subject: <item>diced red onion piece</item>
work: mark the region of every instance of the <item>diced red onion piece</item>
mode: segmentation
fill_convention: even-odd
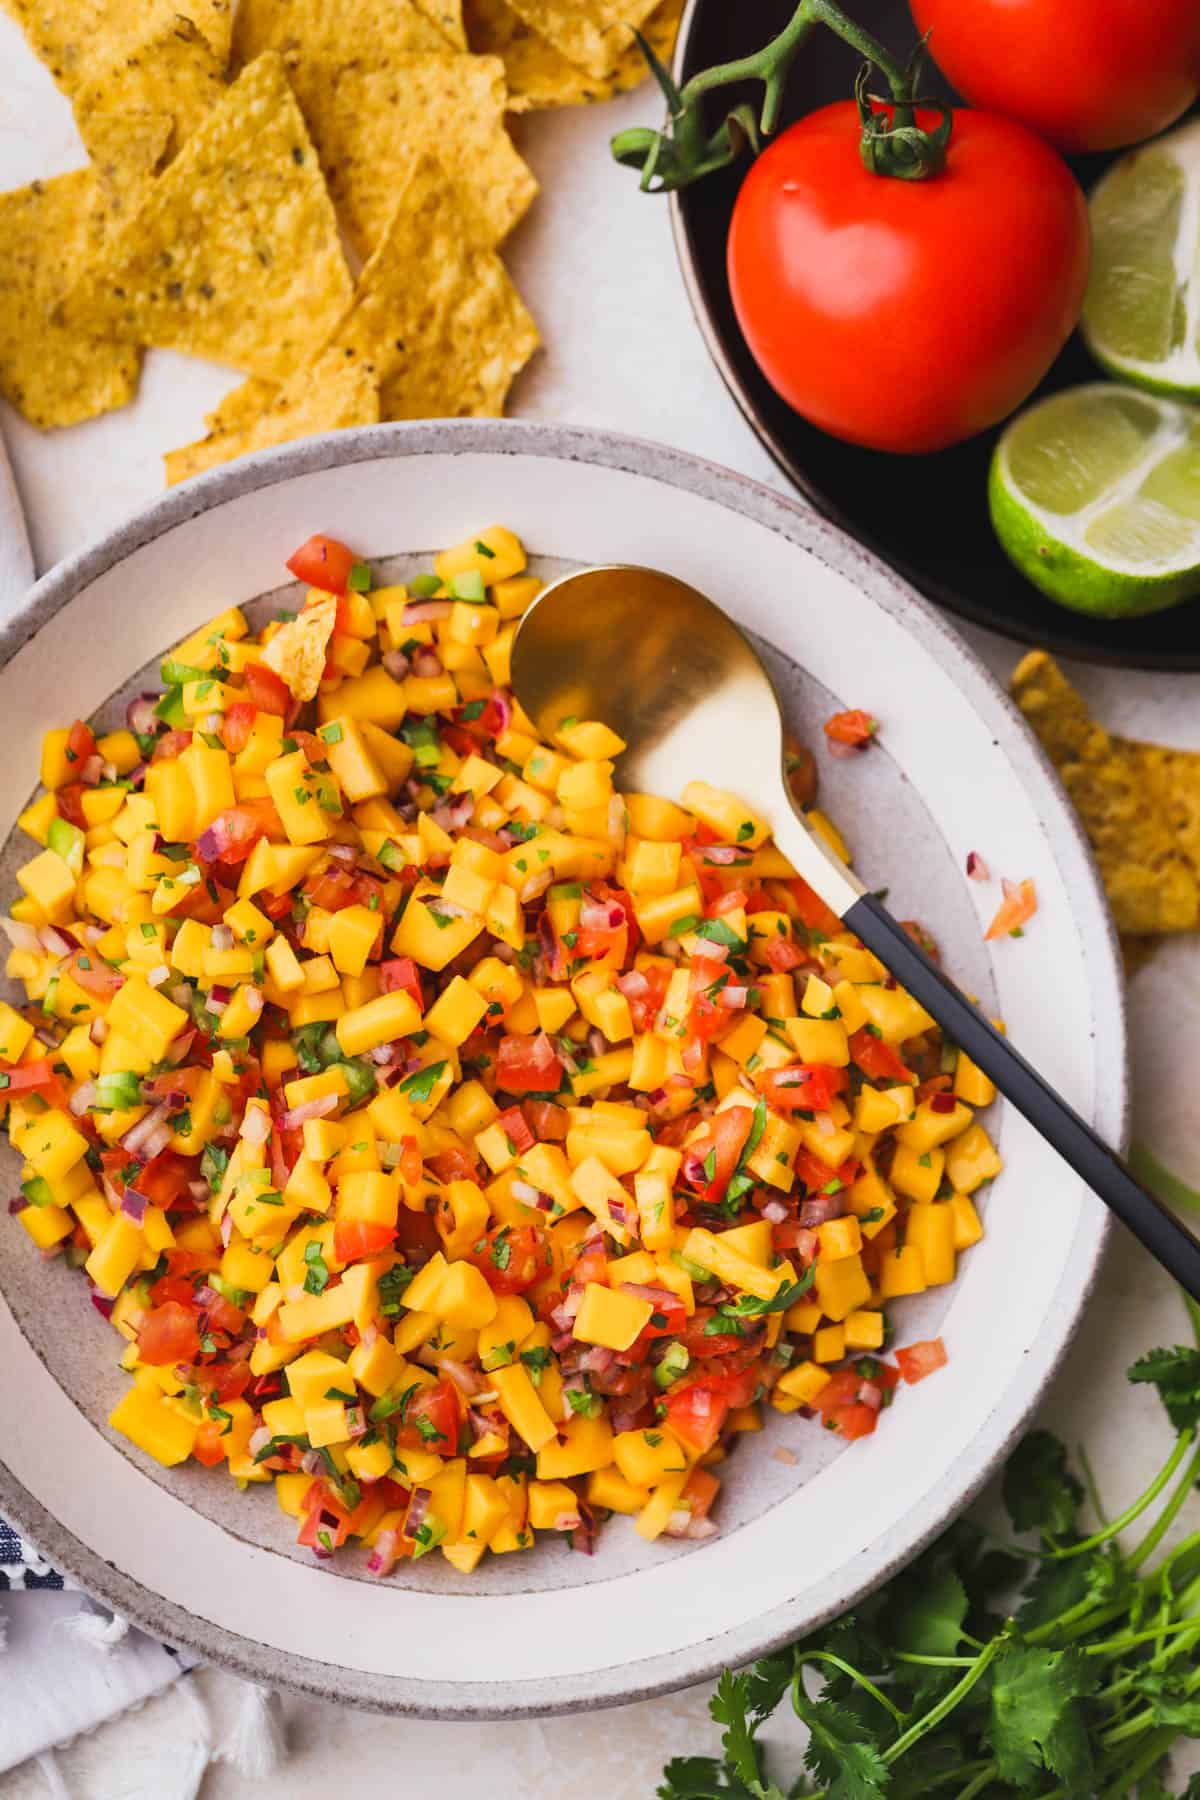
[[[95,1045],[102,1045],[108,1034],[107,1020],[97,1017],[91,1024],[89,1028],[89,1038]]]
[[[432,1497],[430,1488],[417,1487],[412,1492],[405,1524],[405,1534],[411,1538],[415,1537],[425,1519]]]
[[[148,1202],[147,1197],[133,1187],[126,1187],[121,1202],[121,1212],[140,1225],[144,1219]]]
[[[379,1533],[366,1566],[368,1573],[377,1578],[383,1578],[390,1574],[399,1556],[400,1535],[397,1529],[389,1528]]]
[[[739,1010],[746,1007],[748,1000],[749,990],[747,986],[728,984],[721,989],[718,998],[718,1005],[727,1010]]]
[[[153,988],[159,988],[169,981],[171,972],[167,963],[161,963],[148,971],[145,978],[149,986]]]
[[[122,1148],[133,1153],[144,1152],[144,1159],[149,1160],[152,1155],[158,1153],[149,1149],[150,1142],[165,1124],[169,1109],[168,1103],[162,1102],[155,1107],[129,1130],[121,1139]],[[166,1136],[170,1137],[170,1128],[166,1126]]]
[[[252,1433],[247,1441],[247,1449],[252,1458],[271,1441],[273,1434],[267,1426],[260,1426]]]
[[[231,927],[223,923],[218,923],[211,928],[211,942],[213,950],[222,951],[228,951],[234,948],[234,934]]]
[[[844,1216],[847,1206],[844,1194],[821,1195],[802,1201],[799,1211],[799,1223],[803,1228],[815,1230],[826,1223]]]
[[[247,1107],[238,1136],[254,1146],[264,1144],[270,1136],[271,1128],[270,1116],[262,1107]]]
[[[325,1467],[324,1461],[319,1450],[310,1449],[303,1453],[301,1459],[301,1471],[307,1474],[319,1474],[323,1472]]]
[[[533,1185],[523,1180],[515,1180],[511,1183],[510,1190],[512,1196],[524,1204],[532,1206],[538,1206],[540,1202],[540,1191]]]
[[[404,679],[409,672],[410,662],[409,657],[397,650],[393,650],[384,654],[381,660],[383,666],[392,677],[399,681]]]
[[[788,1218],[788,1209],[782,1201],[771,1199],[762,1206],[761,1213],[763,1218],[774,1224],[782,1223]]]
[[[431,622],[448,618],[451,614],[452,604],[449,599],[438,599],[406,603],[402,616],[402,623],[410,624]]]
[[[79,772],[79,779],[85,786],[96,786],[102,778],[103,764],[102,758],[98,754],[94,754],[84,761]]]
[[[620,992],[628,999],[639,998],[647,994],[650,990],[650,985],[644,973],[635,969],[627,972],[617,978],[616,984]]]
[[[953,1113],[957,1104],[955,1096],[951,1093],[938,1092],[932,1095],[929,1102],[931,1111],[940,1114],[946,1114]]]
[[[220,1239],[224,1247],[228,1247],[231,1240],[234,1226],[233,1216],[228,1212],[224,1212],[220,1221],[219,1230]]]
[[[139,736],[152,736],[158,731],[159,723],[155,711],[156,699],[154,695],[142,694],[127,704],[126,713],[126,720],[128,728]]]
[[[42,946],[53,955],[59,958],[69,956],[72,952],[73,944],[57,930],[53,926],[41,927],[38,934]]]
[[[90,1296],[92,1304],[105,1320],[110,1317],[114,1306],[114,1300],[101,1294],[98,1290],[93,1289]]]
[[[8,1212],[9,1216],[16,1216],[25,1210],[30,1204],[23,1195],[19,1195],[10,1199],[8,1203]]]
[[[93,1081],[88,1081],[75,1090],[69,1101],[69,1108],[74,1117],[82,1117],[96,1101],[97,1091],[97,1084]]]
[[[0,926],[12,946],[18,950],[38,951],[41,947],[38,931],[30,924],[3,916],[0,920]]]
[[[705,863],[714,866],[730,866],[750,860],[749,854],[744,852],[736,846],[705,845],[702,850],[702,858]]]
[[[976,851],[969,851],[966,858],[966,873],[969,878],[981,882],[985,882],[990,879],[990,872],[983,858]]]
[[[443,674],[443,664],[436,652],[429,648],[423,648],[413,653],[412,668],[414,674],[420,678],[435,678]]]
[[[868,1406],[871,1410],[878,1411],[882,1405],[882,1391],[875,1383],[865,1380],[860,1383],[856,1396],[857,1403]]]

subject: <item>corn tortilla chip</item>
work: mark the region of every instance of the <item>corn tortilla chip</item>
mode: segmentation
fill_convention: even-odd
[[[415,0],[415,4],[426,17],[435,24],[445,39],[458,51],[467,52],[468,45],[463,13],[463,0]]]
[[[1020,662],[1011,680],[1014,697],[1057,768],[1092,845],[1119,932],[1135,937],[1196,928],[1200,923],[1200,752],[1173,750],[1112,736],[1091,718],[1082,699],[1049,655],[1033,651]]]
[[[283,56],[291,83],[303,108],[320,103],[325,82],[333,69],[365,57],[373,68],[394,56],[419,52],[446,52],[458,47],[416,0],[240,0],[235,20],[233,54],[235,67],[241,68],[266,50],[276,50]]]
[[[530,27],[505,0],[465,0],[469,42],[476,53],[499,55],[505,64],[509,110],[518,113],[602,101],[639,85],[650,72],[637,44],[624,51],[612,74],[602,79],[588,75]],[[673,51],[684,0],[662,0],[640,29],[662,61],[668,63]]]
[[[268,52],[245,71],[153,186],[140,210],[62,304],[62,322],[110,333],[126,341],[171,348],[214,359],[270,380],[285,380],[326,338],[351,299],[352,286],[317,160],[278,56]]]
[[[305,110],[332,196],[352,243],[365,258],[378,245],[394,210],[398,176],[414,151],[424,151],[439,158],[457,188],[465,225],[475,242],[497,245],[525,213],[537,191],[536,179],[505,130],[506,89],[502,64],[498,58],[423,53],[398,58],[386,69],[347,66],[334,75],[319,106],[314,98]]]
[[[232,25],[232,0],[3,0],[5,8],[23,29],[32,49],[70,98],[93,79],[98,69],[154,35],[174,27],[195,25],[222,70],[228,61]]]
[[[165,455],[166,477],[169,486],[203,470],[251,452],[331,430],[379,422],[379,388],[371,370],[337,353],[325,352],[277,391],[253,378],[233,393],[242,397],[236,407],[248,409],[253,397],[246,390],[266,391],[266,404],[246,413],[236,426],[212,430],[205,439]]]
[[[334,595],[321,594],[305,605],[297,618],[284,624],[270,640],[263,653],[263,662],[284,680],[296,700],[303,703],[315,698],[324,670],[328,646],[336,622],[337,601]]]
[[[556,47],[566,59],[593,77],[602,79],[614,73],[632,43],[631,28],[640,27],[657,5],[657,0],[510,0],[515,10],[540,37]]]
[[[234,431],[249,424],[272,405],[281,392],[280,384],[252,376],[229,391],[212,411],[204,416],[209,435]]]
[[[401,180],[395,212],[380,245],[363,270],[352,308],[334,335],[333,348],[373,370],[381,383],[382,415],[390,419],[501,415],[511,382],[539,344],[537,329],[495,252],[472,243],[457,191],[450,188],[440,164],[430,156],[413,159]]]
[[[0,195],[0,235],[7,250],[0,267],[0,391],[32,424],[44,428],[72,425],[129,402],[136,390],[141,354],[135,346],[103,340],[86,323],[68,328],[51,322],[52,314],[81,267],[94,254],[103,235],[107,215],[102,187],[91,170],[80,170]]]
[[[73,91],[73,105],[78,129],[90,156],[96,161],[103,152],[119,167],[120,141],[112,122],[119,117],[128,118],[132,134],[143,117],[165,115],[172,121],[172,132],[166,155],[174,156],[224,94],[223,63],[216,58],[207,39],[190,19],[180,18],[152,26],[140,35],[124,37],[106,58],[93,53],[93,67]],[[95,121],[99,114],[104,137],[97,138]],[[129,153],[136,161],[136,143]]]
[[[147,112],[133,115],[94,113],[91,120],[91,147],[92,169],[102,188],[102,210],[96,215],[99,231],[95,248],[99,251],[103,239],[114,234],[138,209],[168,150],[174,127],[172,118],[168,114]]]

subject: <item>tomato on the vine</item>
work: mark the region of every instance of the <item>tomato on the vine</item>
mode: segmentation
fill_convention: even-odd
[[[922,33],[930,33],[930,54],[969,104],[1017,119],[1067,152],[1119,149],[1162,131],[1182,115],[1200,91],[1200,11],[1193,0],[969,0],[909,0],[914,20]]]
[[[1015,121],[968,109],[955,112],[942,170],[918,181],[868,171],[860,152],[862,128],[856,104],[847,100],[818,109],[781,134],[751,166],[735,205],[726,252],[733,303],[747,344],[767,379],[790,405],[826,432],[869,448],[908,453],[941,449],[992,426],[1020,405],[1045,374],[1073,329],[1083,300],[1091,257],[1085,196],[1066,165],[1048,145]],[[938,113],[918,108],[917,121],[928,133],[937,130]]]

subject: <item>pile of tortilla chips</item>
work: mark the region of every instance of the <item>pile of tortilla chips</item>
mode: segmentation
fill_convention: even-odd
[[[1200,925],[1200,752],[1175,750],[1113,736],[1092,719],[1083,700],[1048,654],[1034,651],[1023,658],[1011,678],[1014,697],[1058,771],[1091,843],[1119,931],[1126,940],[1195,929]]]
[[[500,415],[515,377],[538,347],[538,333],[497,251],[533,201],[538,185],[506,128],[510,114],[604,99],[642,80],[646,67],[630,27],[641,29],[660,57],[670,56],[683,0],[1,0],[70,101],[91,166],[0,196],[8,255],[0,269],[0,392],[41,428],[73,424],[129,402],[137,390],[142,350],[159,346],[212,359],[247,375],[206,420],[207,436],[166,456],[169,482],[251,451],[330,429],[389,419]]]

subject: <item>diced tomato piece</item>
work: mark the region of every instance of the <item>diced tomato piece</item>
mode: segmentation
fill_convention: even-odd
[[[273,802],[266,797],[247,799],[219,814],[199,837],[196,847],[198,857],[206,863],[219,862],[236,865],[244,862],[260,838],[270,836],[282,841],[285,834]]]
[[[774,973],[790,973],[807,960],[807,952],[799,947],[794,941],[776,933],[767,939],[764,952],[768,965]]]
[[[69,729],[66,747],[66,759],[75,767],[88,761],[96,752],[96,740],[92,731],[84,722],[76,720]]]
[[[732,1021],[732,1012],[719,1004],[719,997],[722,990],[735,979],[726,961],[707,957],[695,957],[689,967],[690,1013],[688,1023],[689,1034],[702,1042],[708,1041]]]
[[[877,719],[860,708],[837,713],[825,721],[823,728],[826,736],[833,742],[858,748],[865,748],[872,740],[879,728]]]
[[[328,593],[342,595],[346,593],[351,570],[356,560],[353,551],[341,541],[323,534],[314,534],[287,559],[285,566],[299,581]]]
[[[397,1166],[402,1182],[414,1187],[422,1178],[423,1164],[419,1144],[414,1136],[406,1136],[401,1139],[401,1156]]]
[[[563,1077],[563,1066],[555,1052],[548,1036],[541,1032],[533,1036],[511,1035],[502,1039],[498,1050],[495,1070],[497,1086],[506,1093],[519,1094],[539,1093],[551,1095],[558,1091]]]
[[[670,1429],[698,1454],[704,1454],[715,1444],[729,1412],[730,1403],[723,1390],[723,1382],[700,1380],[669,1393],[666,1402],[666,1420]]]
[[[911,1082],[914,1078],[913,1071],[909,1070],[894,1047],[887,1044],[864,1026],[850,1035],[849,1048],[852,1059],[861,1071],[872,1080],[885,1080],[895,1083]]]
[[[200,1352],[200,1339],[194,1312],[173,1299],[163,1304],[155,1307],[144,1316],[138,1335],[138,1357],[141,1362],[153,1366],[190,1364]]]
[[[331,868],[323,873],[309,878],[304,884],[302,891],[312,905],[327,911],[337,911],[354,904],[368,904],[372,895],[378,896],[381,885],[363,874],[353,874],[343,869]]]
[[[777,900],[760,885],[756,885],[750,889],[745,898],[745,909],[748,915],[766,911],[779,911]]]
[[[192,730],[170,730],[161,736],[155,744],[151,759],[155,763],[176,758],[191,745],[193,738]]]
[[[569,1128],[569,1118],[565,1108],[549,1101],[526,1100],[521,1103],[521,1110],[536,1140],[540,1142],[564,1142]]]
[[[204,1467],[215,1467],[226,1458],[227,1451],[227,1436],[221,1435],[226,1429],[222,1422],[214,1419],[204,1419],[201,1424],[194,1440],[192,1454]]]
[[[224,715],[221,732],[225,748],[234,755],[244,749],[255,724],[258,708],[250,701],[237,701],[230,706]]]
[[[693,1361],[709,1358],[719,1358],[736,1353],[745,1348],[746,1341],[740,1334],[720,1331],[709,1333],[707,1328],[717,1312],[714,1306],[697,1306],[694,1312],[679,1329],[678,1334]]]
[[[171,1302],[184,1306],[191,1307],[194,1299],[194,1281],[180,1274],[168,1273],[153,1284],[150,1290],[151,1305],[157,1308]]]
[[[339,1262],[347,1264],[372,1256],[376,1256],[390,1248],[396,1236],[396,1227],[369,1221],[342,1220],[335,1223],[334,1236],[334,1255]]]
[[[222,1404],[231,1399],[242,1397],[253,1379],[248,1359],[236,1362],[219,1363],[209,1367],[210,1391],[215,1401]]]
[[[772,1245],[777,1252],[794,1253],[803,1265],[811,1263],[817,1255],[819,1240],[816,1232],[812,1228],[801,1226],[797,1220],[789,1219],[772,1226]]]
[[[424,1011],[424,999],[419,973],[415,961],[408,957],[387,958],[379,963],[380,991],[386,993],[397,991],[408,992],[415,1002],[419,1010]]]
[[[519,1294],[533,1286],[546,1275],[552,1265],[545,1234],[535,1225],[493,1228],[486,1233],[485,1248],[470,1251],[469,1259],[479,1268],[495,1293],[501,1296]]]
[[[900,1376],[910,1384],[915,1384],[945,1365],[948,1359],[943,1339],[938,1338],[918,1342],[895,1351]]]
[[[194,1160],[186,1158],[170,1150],[164,1150],[141,1169],[133,1184],[155,1206],[165,1211],[171,1210],[189,1191],[189,1183],[194,1177],[197,1165]]]
[[[985,940],[992,940],[1019,931],[1036,912],[1038,905],[1035,884],[1030,878],[1016,884],[1006,879],[1002,882],[1004,898],[985,934]]]
[[[124,983],[125,977],[100,959],[94,951],[75,951],[67,965],[73,979],[88,992],[110,999]]]
[[[349,1534],[349,1515],[329,1484],[322,1478],[318,1478],[304,1494],[302,1523],[296,1542],[328,1555],[342,1546]]]
[[[653,966],[638,972],[646,984],[642,991],[626,995],[635,1033],[639,1035],[651,1029],[655,1018],[662,1007],[670,977],[670,969]]]
[[[684,1169],[693,1173],[684,1175],[705,1203],[715,1205],[722,1201],[752,1128],[755,1110],[749,1106],[734,1106],[715,1113],[710,1120],[707,1137],[689,1147]]]
[[[248,701],[259,711],[275,714],[286,719],[292,704],[291,691],[277,673],[263,663],[247,663],[244,673]]]
[[[478,1170],[477,1160],[462,1147],[457,1145],[448,1147],[427,1158],[426,1166],[435,1179],[443,1183],[459,1180],[475,1180]]]
[[[758,1071],[757,1085],[770,1106],[780,1112],[802,1110],[823,1113],[829,1111],[833,1099],[846,1090],[848,1083],[847,1071],[843,1068],[818,1064],[799,1064]]]
[[[808,929],[830,935],[841,929],[841,920],[801,876],[788,879],[786,886],[801,921]]]
[[[878,1410],[868,1405],[855,1403],[851,1405],[838,1408],[826,1415],[829,1426],[839,1435],[851,1441],[870,1435],[876,1430],[879,1417]]]
[[[680,1505],[689,1512],[693,1521],[707,1517],[720,1489],[720,1481],[709,1471],[697,1465],[692,1471],[680,1497]]]
[[[40,1058],[32,1062],[21,1065],[0,1064],[0,1078],[4,1079],[0,1097],[6,1099],[17,1093],[38,1093],[53,1107],[65,1110],[69,1105],[69,1096],[65,1085],[48,1058]]]
[[[740,907],[744,907],[749,910],[750,895],[744,887],[736,886],[721,891],[706,907],[707,916],[717,918]],[[761,888],[753,891],[761,893]]]
[[[456,1450],[461,1412],[457,1389],[451,1381],[443,1379],[429,1386],[420,1388],[411,1398],[402,1415],[395,1415],[397,1423],[396,1441],[398,1446],[411,1449],[428,1448],[443,1456],[453,1456]]]
[[[825,1417],[836,1411],[853,1403],[857,1395],[862,1379],[855,1369],[839,1370],[833,1374],[825,1387],[821,1389],[812,1403],[815,1410]]]
[[[201,1314],[209,1331],[229,1334],[230,1338],[238,1336],[245,1325],[245,1313],[225,1296],[213,1292],[202,1303]]]
[[[857,1159],[851,1158],[836,1168],[832,1168],[805,1146],[801,1146],[797,1151],[793,1163],[794,1171],[809,1193],[819,1193],[836,1181],[847,1187],[856,1177],[859,1165]]]
[[[513,1106],[501,1112],[493,1122],[504,1134],[515,1153],[520,1154],[531,1148],[535,1140],[534,1135],[528,1124],[520,1107]]]
[[[926,927],[918,921],[909,919],[901,922],[903,929],[933,962],[940,962],[940,951],[936,941]]]
[[[443,1250],[443,1244],[432,1215],[424,1212],[415,1212],[402,1205],[399,1211],[396,1232],[396,1246],[403,1251],[418,1250],[433,1252]]]
[[[58,789],[54,795],[58,814],[68,822],[83,830],[87,830],[87,821],[82,808],[82,796],[87,790],[83,783],[69,783]]]

